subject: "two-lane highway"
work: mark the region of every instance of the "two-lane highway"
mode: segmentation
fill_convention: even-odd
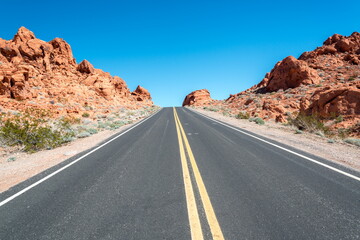
[[[0,195],[0,239],[274,239],[360,239],[360,187],[359,174],[337,165],[272,141],[264,139],[245,131],[230,127],[185,108],[164,108],[159,112],[111,141],[102,145],[84,157],[78,156],[70,161],[68,167],[61,166],[34,178]],[[56,172],[46,179],[42,178]]]

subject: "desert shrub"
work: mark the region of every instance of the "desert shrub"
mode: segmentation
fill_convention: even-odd
[[[360,139],[352,138],[346,138],[348,139],[344,139],[344,142],[355,145],[360,147]]]
[[[254,121],[256,124],[263,125],[265,124],[265,122],[262,118],[258,117],[257,118],[256,117]]]
[[[89,137],[91,134],[90,133],[86,131],[84,131],[80,132],[77,136],[78,138],[82,138]]]
[[[230,113],[228,111],[224,111],[221,113],[225,116],[230,116]]]
[[[339,123],[343,121],[344,121],[344,119],[342,115],[340,115],[335,118],[335,123]]]
[[[355,80],[357,76],[355,75],[351,76],[350,76],[348,80],[351,81]]]
[[[87,118],[91,115],[90,114],[86,112],[82,114],[82,117]]]
[[[87,129],[87,131],[88,132],[92,135],[98,133],[98,130],[94,128],[91,128]]]
[[[62,119],[57,122],[52,122],[50,113],[44,110],[34,109],[28,109],[22,114],[11,116],[2,116],[0,120],[0,137],[4,143],[11,146],[18,145],[23,146],[24,151],[33,152],[43,149],[49,149],[57,147],[66,142],[66,139],[74,136],[74,134],[70,127],[69,121]]]
[[[99,122],[97,126],[99,129],[105,129],[107,126],[105,123],[101,122]]]
[[[63,117],[59,120],[62,122],[70,125],[73,124],[77,124],[81,123],[81,120],[78,118],[77,118],[70,116],[65,116],[67,117]]]
[[[249,113],[245,111],[242,111],[238,113],[235,117],[238,119],[249,119],[250,118],[250,114]]]
[[[265,124],[265,122],[262,118],[258,117],[251,117],[253,118],[249,118],[250,123],[251,122],[255,122],[256,124],[263,125]]]
[[[217,112],[219,111],[219,109],[213,108],[209,108],[210,111]]]
[[[120,120],[115,121],[113,123],[117,125],[121,125],[119,126],[125,125],[125,122]]]
[[[320,131],[326,134],[329,132],[329,128],[325,126],[319,117],[315,115],[310,115],[308,116],[304,114],[301,113],[295,118],[288,117],[288,123],[296,127],[300,130],[303,130],[308,131],[313,133],[316,132],[318,133]]]

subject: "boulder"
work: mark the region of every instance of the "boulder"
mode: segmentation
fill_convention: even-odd
[[[150,94],[147,89],[144,88],[139,85],[136,89],[136,90],[131,93],[132,97],[133,95],[137,101],[150,101],[152,99]]]
[[[83,60],[79,65],[78,63],[77,69],[79,72],[84,73],[90,74],[94,72],[94,68],[92,64],[86,60]]]
[[[199,106],[210,103],[212,100],[212,98],[210,96],[210,92],[206,89],[200,89],[202,90],[197,90],[192,92],[186,96],[183,102],[182,106]]]
[[[318,75],[316,71],[308,66],[308,65],[305,61],[299,60],[291,56],[290,56],[277,63],[274,68],[270,73],[268,83],[266,87],[267,92],[277,91],[281,89],[285,90],[289,88],[295,88],[301,85],[318,84],[320,80]]]

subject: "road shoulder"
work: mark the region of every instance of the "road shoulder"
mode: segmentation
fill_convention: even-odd
[[[237,119],[219,114],[221,113],[207,111],[202,109],[194,108],[190,108],[192,110],[226,123],[235,127],[241,128],[272,140],[282,143],[311,154],[331,161],[353,170],[360,171],[360,160],[358,156],[360,156],[360,148],[352,145],[341,142],[337,142],[329,143],[326,138],[312,134],[307,133],[299,134],[295,134],[295,130],[290,127],[285,126],[276,123],[268,122],[264,125],[260,125],[241,119]]]
[[[115,130],[105,130],[85,138],[81,138],[57,148],[49,150],[45,150],[30,154],[23,152],[18,152],[13,155],[16,160],[10,162],[8,156],[0,158],[0,194],[6,191],[20,183],[25,181],[45,171],[70,159],[99,145],[107,140],[133,126],[143,119],[143,117],[136,119],[133,123],[125,125]]]

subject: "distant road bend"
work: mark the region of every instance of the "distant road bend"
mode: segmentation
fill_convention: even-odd
[[[199,114],[187,108],[164,108],[157,113],[95,148],[79,155],[38,175],[0,195],[0,239],[8,240],[15,239],[163,239],[217,239],[360,239],[360,182],[359,173],[276,142]]]

